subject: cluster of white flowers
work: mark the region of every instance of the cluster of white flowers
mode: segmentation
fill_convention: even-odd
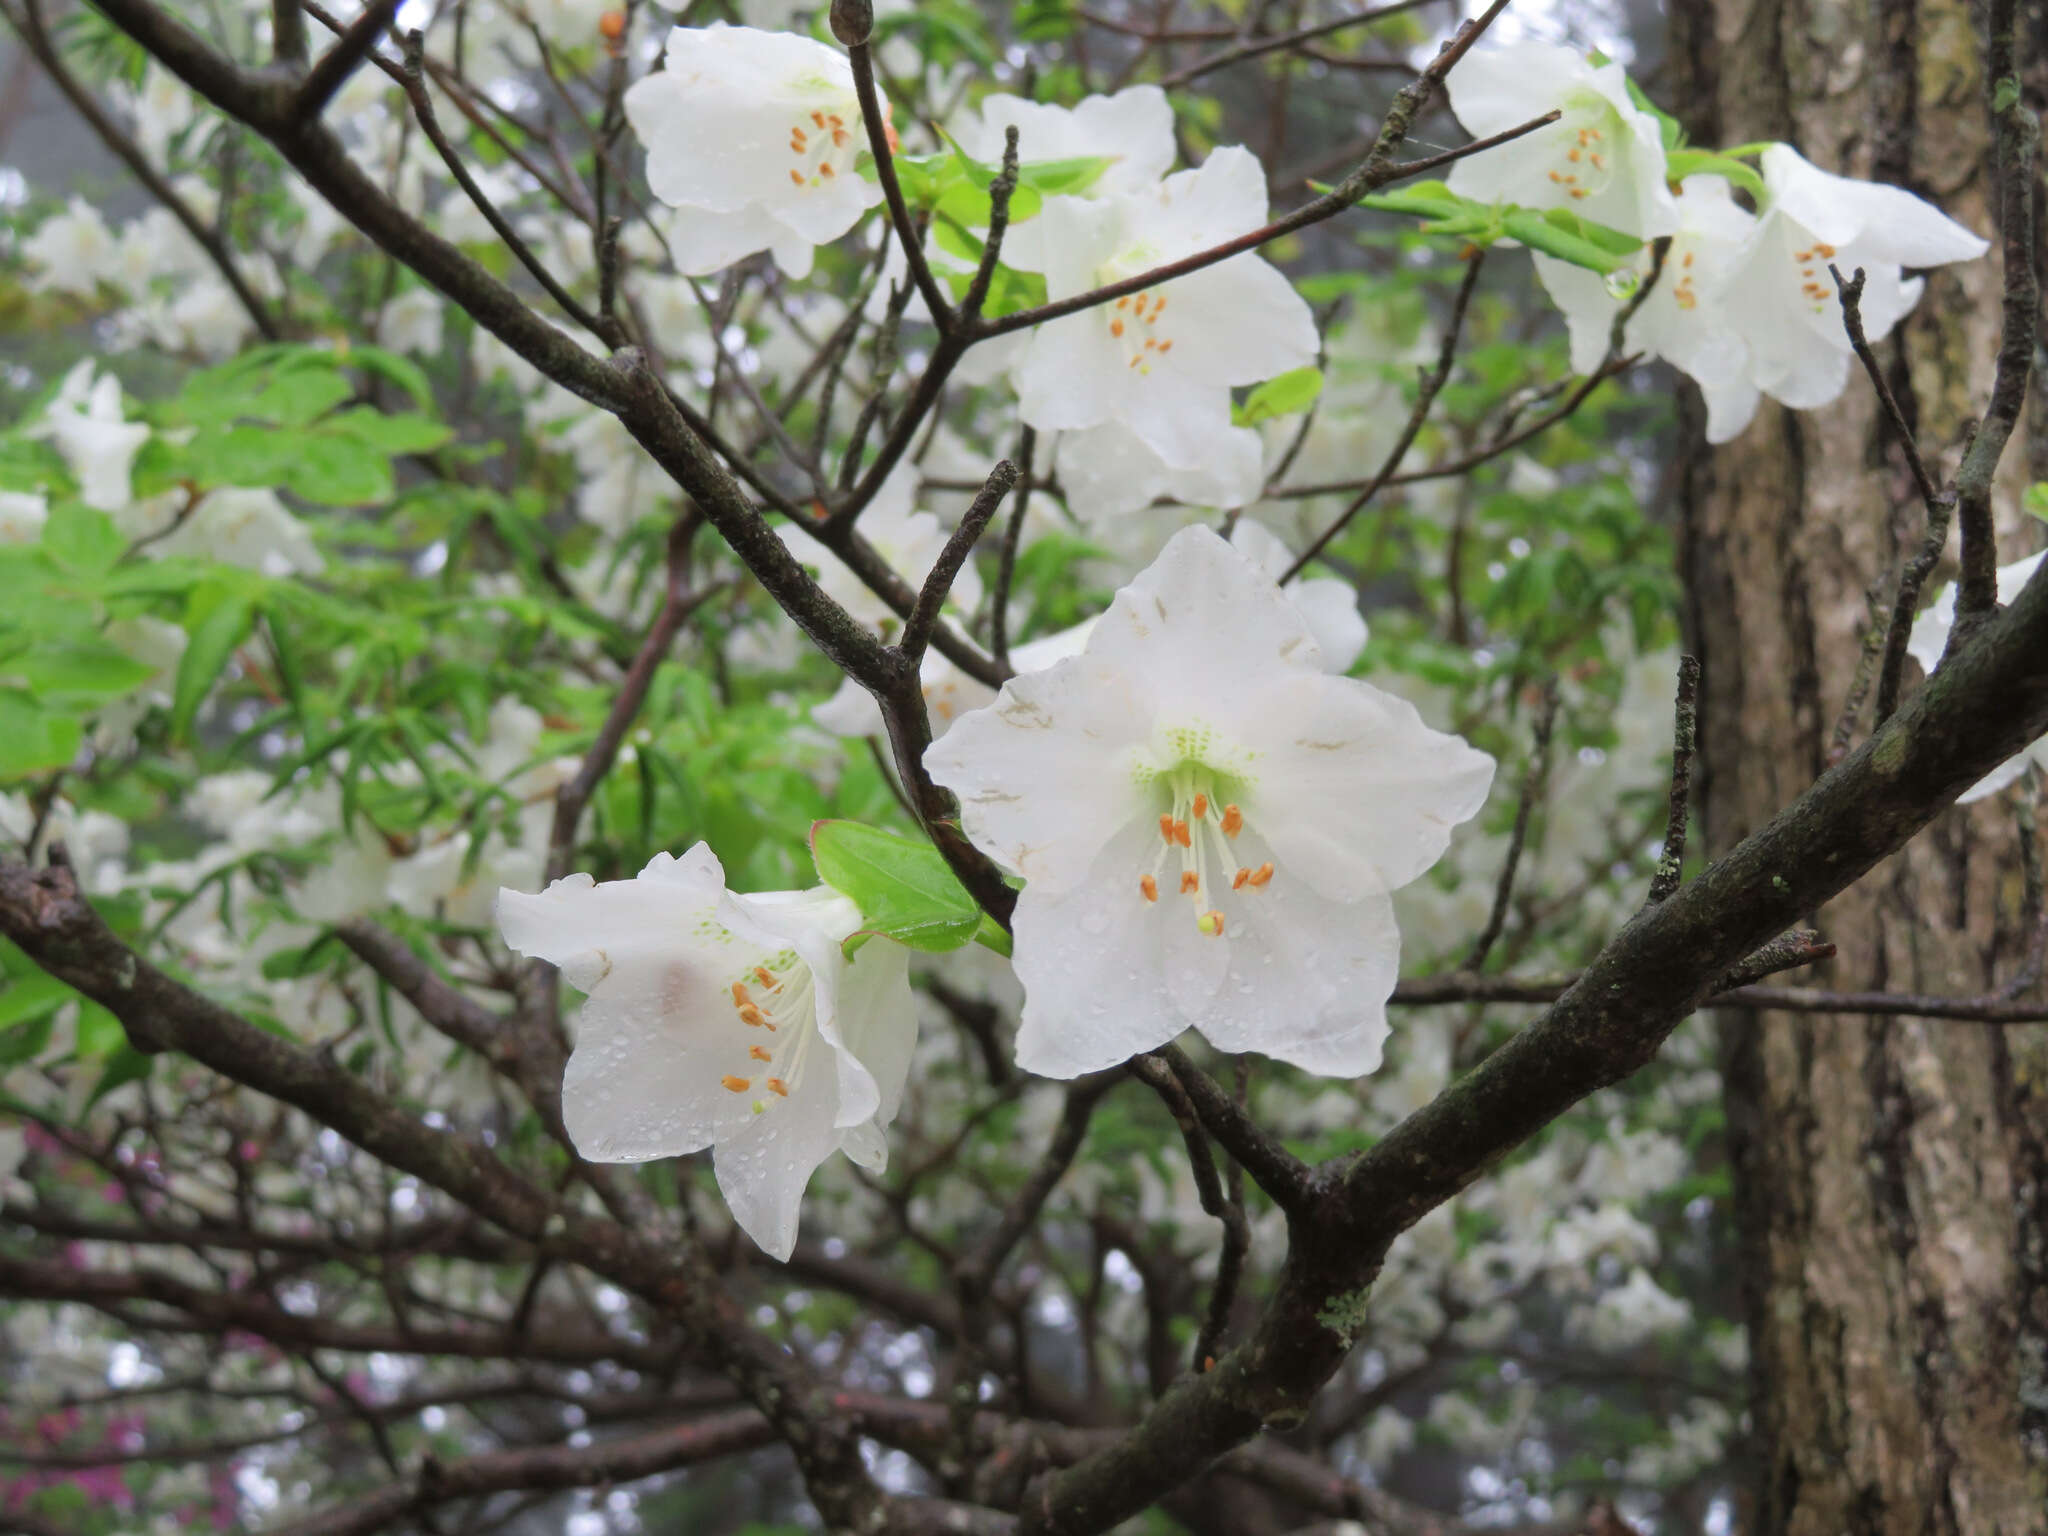
[[[1708,170],[1686,176],[1674,189],[1659,120],[1633,102],[1623,70],[1558,46],[1527,42],[1512,47],[1476,49],[1449,74],[1446,87],[1461,123],[1477,136],[1500,132],[1552,110],[1562,111],[1558,122],[1456,164],[1448,185],[1465,196],[1533,208],[1560,208],[1646,241],[1670,239],[1654,288],[1626,325],[1625,347],[1667,361],[1696,380],[1708,405],[1708,440],[1726,443],[1748,426],[1763,395],[1796,409],[1814,409],[1839,397],[1848,382],[1853,355],[1829,267],[1866,273],[1860,313],[1869,339],[1881,339],[1917,302],[1924,284],[1902,271],[1974,259],[1988,248],[1984,241],[1909,192],[1823,172],[1782,142],[1761,149],[1761,190],[1754,213],[1737,203],[1729,179]],[[1636,287],[1538,252],[1536,272],[1569,323],[1574,367],[1590,372],[1607,352],[1611,327]],[[1637,255],[1634,278],[1647,279],[1654,260],[1648,246]]]

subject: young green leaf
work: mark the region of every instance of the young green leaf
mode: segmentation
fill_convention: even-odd
[[[866,927],[846,941],[849,954],[866,935],[881,934],[914,949],[935,952],[957,949],[974,939],[983,915],[934,847],[849,821],[823,820],[813,823],[810,842],[819,878],[852,900],[862,912]]]

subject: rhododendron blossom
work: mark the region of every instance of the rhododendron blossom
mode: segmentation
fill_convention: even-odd
[[[598,1162],[639,1162],[714,1147],[713,1170],[736,1221],[768,1254],[786,1260],[794,1248],[802,1193],[815,1169],[835,1150],[879,1171],[888,1156],[882,1130],[896,1114],[916,1033],[904,950],[883,938],[870,939],[848,961],[840,944],[862,924],[854,904],[828,887],[740,896],[727,890],[718,858],[701,842],[679,859],[660,853],[634,880],[597,883],[582,873],[555,882],[540,894],[501,891],[497,917],[509,947],[556,963],[569,984],[587,993],[563,1087],[563,1117],[580,1154]]]
[[[1016,1056],[1026,1069],[1063,1078],[1110,1066],[1196,1026],[1219,1050],[1257,1050],[1315,1072],[1352,1077],[1378,1066],[1400,947],[1388,894],[1436,862],[1456,825],[1479,810],[1493,778],[1492,758],[1424,725],[1412,705],[1367,683],[1328,675],[1303,614],[1255,564],[1201,527],[1177,533],[1154,564],[1118,595],[1077,658],[1008,681],[992,707],[969,714],[925,753],[931,776],[960,796],[964,829],[977,845],[1025,878],[1015,917],[1015,966],[1026,993]]]
[[[717,25],[671,31],[664,70],[638,81],[624,96],[628,119],[647,151],[647,181],[657,197],[681,211],[666,227],[669,246],[678,270],[695,275],[715,272],[756,251],[770,249],[780,269],[795,279],[809,275],[816,246],[840,237],[880,200],[880,191],[854,169],[866,139],[850,66],[841,51],[798,34]]]
[[[1665,359],[1699,384],[1708,409],[1707,437],[1716,443],[1728,441],[1743,429],[1754,415],[1760,392],[1751,376],[1749,348],[1737,331],[1730,309],[1741,304],[1741,295],[1723,292],[1757,227],[1757,219],[1735,202],[1725,178],[1702,174],[1685,179],[1678,200],[1680,220],[1653,286],[1625,327],[1623,349]],[[1569,329],[1572,367],[1581,374],[1593,373],[1607,353],[1613,321],[1629,300],[1599,273],[1535,252],[1536,274],[1565,317]],[[1632,265],[1637,278],[1650,279],[1654,258],[1646,247]]]
[[[1561,208],[1644,240],[1673,232],[1680,218],[1667,184],[1666,157],[1657,120],[1632,102],[1624,70],[1614,62],[1595,65],[1575,49],[1528,41],[1507,47],[1473,49],[1449,74],[1444,84],[1458,122],[1476,138],[1505,132],[1556,109],[1560,120],[1454,163],[1447,180],[1452,191],[1469,198],[1536,209]]]
[[[1257,434],[1230,421],[1230,389],[1313,363],[1317,350],[1316,328],[1307,304],[1279,271],[1255,255],[1246,254],[1038,327],[1013,374],[1023,420],[1042,430],[1075,431],[1114,422],[1126,427],[1169,471],[1194,470],[1257,457]],[[1267,218],[1266,181],[1258,160],[1240,146],[1217,148],[1201,168],[1174,174],[1150,191],[1094,200],[1050,198],[1039,216],[1047,294],[1056,301],[1206,250],[1262,226]]]
[[[1763,153],[1761,165],[1768,195],[1754,237],[1726,280],[1731,315],[1751,354],[1754,380],[1762,391],[1794,409],[1811,409],[1837,398],[1847,383],[1852,355],[1830,266],[1848,277],[1859,267],[1866,273],[1860,307],[1865,333],[1872,342],[1883,338],[1916,304],[1924,285],[1920,279],[1903,279],[1901,268],[1939,265],[1981,257],[1988,244],[1921,199],[1901,189],[1828,174],[1810,164],[1787,144],[1774,144]]]

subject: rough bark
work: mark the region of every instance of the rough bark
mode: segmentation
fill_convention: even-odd
[[[2043,1182],[2048,1030],[1976,1028],[1931,1020],[1729,1011],[1721,1016],[1730,1145],[1753,1364],[1754,1531],[1763,1536],[2048,1532],[2048,1444],[2042,1403],[2048,1308]],[[1856,663],[1868,584],[1921,538],[1922,508],[1860,374],[1837,406],[1796,417],[1768,404],[1736,444],[1690,456],[1681,494],[1691,644],[1705,661],[1699,797],[1710,855],[1732,847],[1821,769]],[[1987,236],[1992,231],[1990,140],[1977,22],[1961,0],[1696,0],[1674,7],[1673,47],[1696,139],[1723,144],[1784,137],[1821,167],[1906,185]],[[2026,947],[2017,823],[2024,797],[2014,791],[1955,811],[1816,915],[1839,957],[1814,981],[1830,987],[1983,993],[2014,972]],[[1998,340],[2000,271],[1994,255],[1931,275],[1918,311],[1878,352],[1929,463],[1952,471],[1968,417],[1983,408]],[[2040,546],[2039,529],[2000,497],[2002,561]]]

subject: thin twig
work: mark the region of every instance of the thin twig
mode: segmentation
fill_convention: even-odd
[[[1317,536],[1280,578],[1282,584],[1292,580],[1329,545],[1390,480],[1414,442],[1451,373],[1469,306],[1483,266],[1485,251],[1475,248],[1467,258],[1466,270],[1456,296],[1434,368],[1420,372],[1417,398],[1398,438],[1383,459],[1380,468],[1338,516]]]
[[[1000,172],[989,187],[990,217],[982,253],[975,273],[961,301],[960,312],[970,323],[979,317],[992,282],[1009,221],[1010,207],[1019,175],[1019,130],[1014,124],[1005,129],[1005,143]]]
[[[978,539],[1018,479],[1017,465],[1005,458],[992,467],[982,490],[975,498],[942,549],[924,583],[916,604],[906,621],[897,647],[914,673],[923,656],[953,584]]]
[[[1520,788],[1511,835],[1486,926],[1466,958],[1464,969],[1475,974],[1483,969],[1485,961],[1504,930],[1518,867],[1523,853],[1534,807],[1541,798],[1548,778],[1551,742],[1559,701],[1557,682],[1554,676],[1545,682],[1535,721],[1531,754]]]
[[[2034,159],[2040,135],[2039,119],[2024,103],[2016,57],[2017,21],[2016,0],[1991,0],[1988,17],[1985,83],[1997,129],[1998,212],[2003,270],[2003,317],[1992,394],[1980,427],[1957,472],[1957,519],[1961,543],[1955,623],[1947,647],[1952,655],[1997,607],[1997,555],[1991,503],[1993,483],[2004,449],[2024,407],[2040,324],[2040,297],[2034,247]]]
[[[1010,672],[1008,610],[1022,534],[1033,488],[1034,459],[1037,439],[1035,429],[1026,424],[1020,431],[1016,460],[1020,467],[1015,501],[1001,546],[997,577],[991,597],[989,638],[991,656],[997,669],[1004,674]]]
[[[1686,653],[1679,658],[1675,702],[1673,743],[1666,832],[1658,863],[1650,881],[1646,898],[1648,904],[1660,903],[1674,893],[1680,886],[1687,838],[1691,766],[1697,746],[1697,724],[1701,666],[1697,657]]]
[[[931,270],[912,219],[894,166],[892,135],[875,83],[874,64],[869,43],[864,39],[848,46],[848,55],[875,169],[889,210],[892,227],[905,256],[907,268],[927,306],[934,325],[943,337],[955,328],[954,316]]]

